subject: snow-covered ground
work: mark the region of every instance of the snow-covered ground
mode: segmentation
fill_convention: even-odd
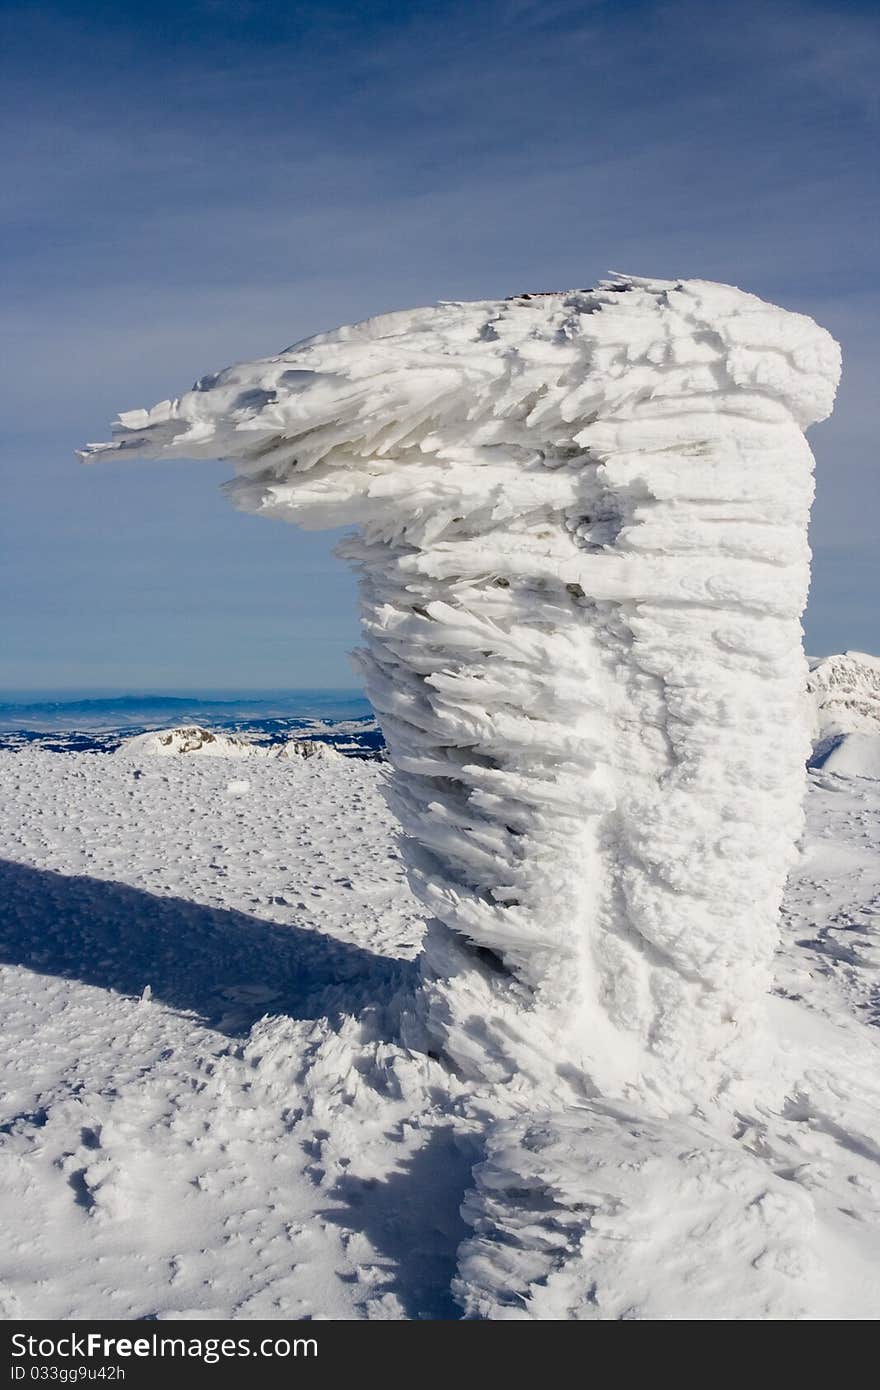
[[[714,1116],[648,1121],[593,1102],[554,1117],[528,1116],[528,1094],[480,1092],[430,1058],[395,1043],[395,1015],[411,983],[422,923],[406,886],[381,788],[388,770],[379,762],[209,758],[47,753],[33,748],[0,753],[3,1073],[0,1299],[7,1315],[29,1317],[421,1318],[461,1315],[500,1317],[875,1317],[880,1315],[880,1126],[878,1122],[880,879],[880,780],[811,772],[806,840],[788,891],[772,1014],[782,1102],[759,1099],[722,1133]]]

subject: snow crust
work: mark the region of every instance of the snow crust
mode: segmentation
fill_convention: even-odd
[[[317,740],[289,740],[279,743],[264,745],[233,735],[208,730],[199,726],[187,726],[162,730],[151,731],[125,739],[113,755],[126,757],[191,755],[230,758],[250,758],[257,757],[273,759],[308,758],[335,759],[343,756],[332,747]]]
[[[441,1050],[463,1076],[503,1083],[519,1076],[554,1097],[647,1097],[662,1110],[706,1102],[748,1068],[743,1052],[758,1035],[785,873],[793,861],[810,733],[800,629],[810,564],[805,532],[812,493],[812,457],[801,430],[830,413],[841,364],[836,343],[812,322],[726,285],[620,278],[594,290],[401,311],[315,337],[281,354],[204,378],[182,398],[120,416],[112,444],[91,446],[88,457],[140,454],[234,459],[237,477],[227,488],[236,506],[310,528],[357,525],[340,550],[361,574],[364,685],[383,727],[395,773],[390,793],[404,830],[411,884],[430,916],[419,999],[403,1033],[412,1044]]]

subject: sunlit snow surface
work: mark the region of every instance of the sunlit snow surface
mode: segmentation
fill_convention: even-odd
[[[2,939],[2,1296],[7,1314],[28,1317],[438,1317],[471,1316],[615,1318],[867,1318],[880,1314],[878,1018],[880,780],[811,773],[806,842],[788,891],[772,1009],[781,1104],[740,1113],[727,1127],[630,1115],[598,1102],[545,1117],[528,1113],[528,1096],[465,1085],[439,1064],[396,1045],[394,995],[406,997],[421,931],[379,787],[388,772],[378,763],[93,756],[0,752]]]

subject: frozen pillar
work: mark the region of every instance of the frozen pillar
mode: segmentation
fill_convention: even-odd
[[[810,320],[723,285],[621,278],[596,289],[403,311],[315,337],[279,355],[206,378],[179,400],[120,416],[113,443],[89,451],[231,458],[238,474],[228,489],[237,506],[313,529],[354,523],[357,533],[339,549],[361,574],[364,682],[388,741],[412,884],[430,916],[417,1009],[404,1025],[411,1042],[437,1049],[468,1077],[538,1086],[554,1094],[652,1095],[665,1108],[714,1095],[742,1062],[768,985],[780,896],[797,834],[809,734],[800,623],[809,581],[808,521],[814,464],[802,430],[830,412],[840,369],[837,344]]]

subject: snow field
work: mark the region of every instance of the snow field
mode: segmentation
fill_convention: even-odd
[[[810,775],[807,839],[788,889],[771,1015],[780,1102],[758,1096],[734,1118],[656,1119],[595,1100],[540,1114],[530,1085],[476,1085],[399,1040],[422,923],[403,876],[378,763],[249,762],[249,793],[227,794],[239,765],[222,759],[113,757],[28,751],[0,755],[3,1013],[0,1211],[8,1237],[0,1258],[4,1305],[11,1317],[415,1318],[429,1316],[628,1318],[874,1318],[880,1310],[877,949],[880,938],[880,783],[819,772]]]

